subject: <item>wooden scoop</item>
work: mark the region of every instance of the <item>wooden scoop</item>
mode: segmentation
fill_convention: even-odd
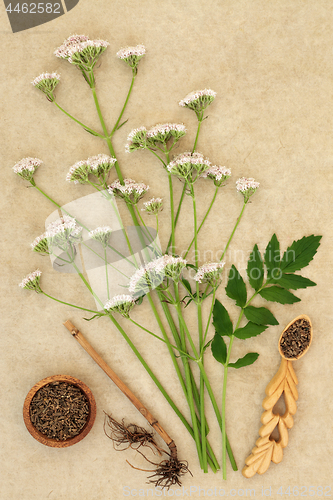
[[[279,351],[282,358],[281,364],[279,370],[267,386],[265,391],[266,397],[262,404],[264,411],[261,417],[262,426],[259,431],[260,436],[257,440],[251,454],[245,461],[245,466],[242,471],[243,476],[249,478],[253,476],[257,473],[262,475],[267,470],[271,462],[280,463],[283,458],[283,449],[288,445],[288,429],[291,429],[294,423],[293,416],[297,410],[296,402],[298,398],[298,392],[296,387],[298,380],[292,365],[292,361],[299,359],[307,352],[311,344],[313,335],[312,325],[309,317],[305,315],[300,315],[291,321],[285,328],[281,334],[278,345]],[[283,393],[286,410],[283,416],[279,415],[273,414],[273,408]],[[277,426],[280,438],[277,441],[271,436]]]

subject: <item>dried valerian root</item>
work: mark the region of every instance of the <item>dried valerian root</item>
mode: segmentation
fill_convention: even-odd
[[[118,451],[123,451],[129,448],[137,450],[142,446],[148,446],[152,445],[159,453],[161,456],[161,451],[154,439],[153,434],[149,432],[144,428],[133,424],[125,425],[122,419],[122,423],[118,422],[110,415],[105,413],[104,429],[105,433],[113,442],[114,449]]]
[[[128,462],[131,467],[140,470],[147,472],[154,472],[148,477],[149,481],[148,482],[153,484],[157,487],[166,488],[168,489],[172,486],[176,484],[181,487],[181,482],[180,478],[187,473],[192,474],[188,467],[188,463],[185,461],[179,461],[177,458],[171,457],[171,455],[165,451],[163,452],[170,457],[166,459],[159,463],[155,463],[151,461],[141,452],[137,450],[147,461],[156,467],[155,471],[148,470],[135,467]]]

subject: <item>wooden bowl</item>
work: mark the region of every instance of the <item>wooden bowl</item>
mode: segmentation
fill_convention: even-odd
[[[280,355],[285,359],[289,361],[294,361],[299,359],[306,354],[312,342],[313,335],[313,331],[312,324],[310,318],[306,315],[303,314],[298,316],[291,321],[284,329],[281,334],[278,343],[278,347]],[[293,358],[289,358],[285,357],[281,349],[281,342],[284,332],[296,321],[300,319],[304,319],[309,323],[310,327],[310,341],[308,346],[301,352],[299,356]]]
[[[82,440],[90,431],[94,423],[96,415],[96,403],[93,395],[89,388],[80,380],[71,376],[65,375],[55,375],[46,378],[35,384],[31,389],[26,397],[23,408],[23,416],[25,424],[30,434],[39,442],[47,446],[58,448],[64,448],[75,444]],[[31,421],[30,416],[30,404],[37,391],[46,385],[54,382],[64,382],[70,384],[79,388],[87,398],[89,407],[89,414],[86,423],[80,432],[80,433],[73,437],[65,440],[59,441],[53,438],[49,438],[36,429],[36,428]]]

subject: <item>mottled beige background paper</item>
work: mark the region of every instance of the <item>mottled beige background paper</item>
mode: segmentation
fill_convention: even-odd
[[[251,487],[260,498],[263,490],[271,487],[271,498],[281,498],[276,490],[303,486],[332,487],[332,241],[331,220],[332,198],[332,76],[332,3],[328,0],[281,0],[135,1],[81,0],[75,9],[53,22],[12,35],[4,7],[0,6],[1,26],[2,210],[1,450],[1,498],[5,500],[102,500],[123,498],[123,487],[147,491],[146,474],[130,467],[125,460],[142,469],[149,465],[132,451],[117,453],[103,433],[104,410],[144,426],[144,420],[61,325],[67,318],[72,320],[113,368],[142,399],[176,441],[180,458],[188,460],[193,476],[184,477],[182,496],[192,487],[192,499],[220,488],[239,498]],[[94,303],[75,275],[64,275],[52,269],[48,260],[32,253],[29,245],[44,229],[44,222],[54,207],[12,172],[11,167],[24,156],[37,156],[45,162],[36,175],[38,184],[62,204],[91,192],[91,188],[66,184],[65,176],[72,163],[107,150],[102,142],[85,133],[44,98],[29,82],[43,71],[56,71],[62,73],[57,95],[60,104],[91,127],[100,128],[89,89],[73,66],[54,57],[52,51],[74,32],[108,40],[110,44],[96,72],[98,94],[109,127],[118,115],[130,82],[130,69],[114,56],[121,47],[143,43],[147,48],[126,113],[127,123],[114,138],[114,146],[124,174],[149,183],[151,196],[164,196],[166,207],[160,219],[160,239],[165,246],[169,233],[169,206],[166,174],[147,151],[125,155],[124,146],[128,132],[135,127],[169,121],[185,123],[189,131],[176,152],[192,148],[196,127],[195,113],[177,106],[180,99],[193,89],[213,88],[218,94],[203,125],[197,148],[214,162],[232,168],[232,178],[218,196],[214,209],[200,235],[201,262],[225,245],[243,201],[235,191],[236,178],[251,175],[262,184],[246,210],[227,257],[227,267],[234,263],[244,270],[246,256],[256,242],[262,251],[275,231],[284,250],[295,239],[315,233],[324,235],[319,252],[303,273],[319,285],[296,293],[303,301],[294,305],[269,304],[281,325],[270,328],[259,337],[234,343],[234,360],[249,350],[261,353],[254,366],[229,372],[227,402],[227,430],[240,471],[258,435],[265,387],[279,365],[277,342],[281,329],[295,316],[304,312],[312,318],[315,338],[308,354],[294,366],[300,381],[298,410],[282,464],[271,466],[265,475],[248,480],[228,466],[228,479],[224,483],[220,473],[203,474],[198,466],[194,443],[116,330],[104,319],[86,324],[81,313],[21,289],[17,285],[26,274],[38,267],[43,271],[43,289],[61,298],[93,309]],[[28,390],[43,377],[63,373],[81,378],[93,391],[99,409],[93,430],[81,443],[64,450],[50,449],[36,442],[25,429],[21,409]],[[128,327],[132,339],[189,419],[189,415],[165,346],[132,326]],[[177,232],[178,250],[182,250],[192,238],[192,209],[188,198]],[[217,399],[221,401],[222,369],[207,352],[206,363]],[[221,451],[221,440],[212,409],[207,401],[207,413],[211,430],[209,437],[219,458]],[[202,181],[198,190],[198,205],[201,218],[213,193],[212,184]],[[132,313],[137,321],[159,331],[146,302]],[[218,295],[236,319],[237,312],[221,286]],[[186,313],[193,332],[197,326],[193,308]],[[176,197],[180,196],[181,184],[175,181]],[[268,304],[259,298],[257,306]]]

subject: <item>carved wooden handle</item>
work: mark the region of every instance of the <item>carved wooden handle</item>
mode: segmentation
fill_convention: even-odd
[[[247,478],[253,477],[256,473],[263,474],[268,468],[271,462],[278,463],[282,461],[283,455],[283,449],[288,445],[288,430],[294,425],[293,416],[296,412],[297,408],[296,402],[298,398],[298,394],[296,386],[298,381],[291,362],[283,358],[278,371],[266,388],[266,397],[263,402],[262,405],[265,410],[261,417],[262,426],[259,431],[260,438],[256,441],[256,445],[252,450],[251,455],[246,459],[242,474]],[[285,405],[286,409],[284,415],[276,415],[272,412],[274,406],[282,394],[284,394]],[[270,436],[277,425],[280,436],[278,442]]]

